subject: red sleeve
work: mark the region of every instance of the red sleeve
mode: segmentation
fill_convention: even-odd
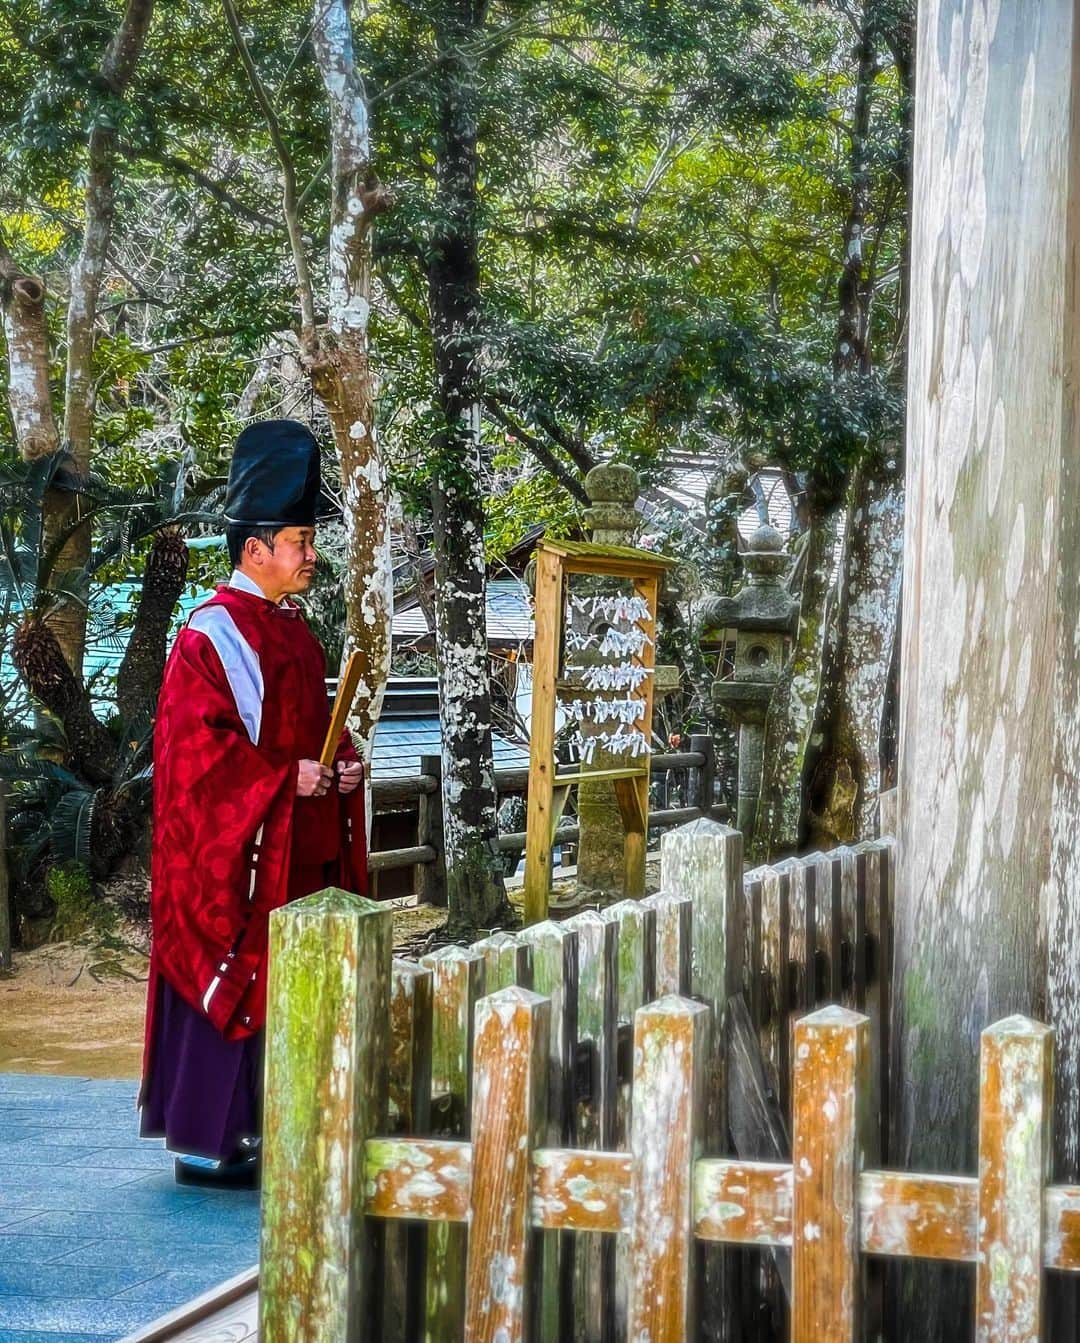
[[[241,720],[218,655],[206,635],[185,628],[178,637],[166,669],[155,727],[154,829],[152,872],[153,951],[159,970],[190,1004],[204,1011],[214,1025],[229,1037],[247,1034],[260,1026],[239,1012],[256,974],[265,971],[268,912],[285,902],[298,762],[275,766],[252,744]]]
[[[345,727],[342,731],[334,759],[335,765],[340,762],[359,762],[360,758],[356,750],[349,730]]]

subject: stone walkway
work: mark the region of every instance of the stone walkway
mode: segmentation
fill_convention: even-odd
[[[258,1193],[177,1187],[173,1181],[172,1158],[160,1144],[138,1139],[134,1082],[0,1073],[0,1343],[98,1343],[119,1338],[257,1262]]]

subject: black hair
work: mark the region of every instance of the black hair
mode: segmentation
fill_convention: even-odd
[[[226,525],[226,537],[229,556],[234,568],[239,566],[245,543],[248,538],[255,538],[273,550],[275,537],[282,528],[276,527],[257,526],[240,523]]]

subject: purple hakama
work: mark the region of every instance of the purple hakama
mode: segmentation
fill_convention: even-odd
[[[142,1096],[141,1136],[165,1137],[167,1147],[173,1151],[227,1161],[237,1152],[242,1139],[260,1136],[264,1032],[235,1041],[227,1041],[204,1016],[185,1001],[162,977],[159,981],[151,1045],[151,1065]]]

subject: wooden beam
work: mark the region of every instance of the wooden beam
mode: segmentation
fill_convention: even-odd
[[[791,1246],[793,1182],[791,1164],[702,1160],[697,1163],[694,1174],[694,1232],[699,1239],[738,1244],[778,1247]]]
[[[365,1168],[366,1213],[371,1216],[386,1219],[415,1219],[430,1222],[463,1223],[468,1221],[472,1166],[472,1147],[468,1141],[428,1138],[371,1139],[366,1145]]]
[[[576,1150],[542,1150],[533,1155],[532,1224],[539,1227],[586,1232],[627,1233],[631,1228],[631,1178],[632,1158],[629,1153],[595,1152]]]
[[[551,754],[555,727],[557,689],[563,618],[563,577],[560,557],[542,547],[538,550],[535,598],[535,624],[530,745],[529,787],[526,836],[526,862],[524,882],[525,922],[529,924],[541,921],[547,917],[551,878],[552,816],[555,764]]]

